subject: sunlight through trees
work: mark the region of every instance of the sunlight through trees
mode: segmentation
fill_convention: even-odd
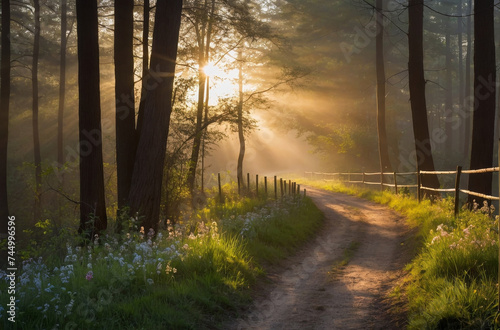
[[[192,218],[226,201],[214,193],[219,184],[240,187],[239,199],[256,197],[249,192],[260,174],[270,178],[285,173],[321,172],[352,173],[379,173],[382,187],[399,173],[436,170],[453,171],[459,166],[467,176],[461,182],[461,205],[470,208],[483,203],[485,195],[497,196],[498,132],[497,60],[499,25],[494,23],[498,5],[494,0],[386,0],[78,0],[1,0],[0,148],[0,250],[5,253],[8,218],[15,215],[23,260],[51,254],[72,239],[84,246],[96,237],[113,232],[123,235],[140,233],[141,226],[156,233],[178,225],[195,231],[199,223]],[[419,178],[428,198],[447,198],[435,189],[452,186],[454,178],[428,173]],[[474,174],[467,170],[489,168],[487,173]]]

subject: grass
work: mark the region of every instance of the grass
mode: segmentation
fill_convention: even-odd
[[[6,329],[83,328],[124,329],[203,329],[217,328],[231,316],[236,316],[242,307],[250,303],[249,290],[259,276],[264,273],[264,266],[286,256],[315,233],[322,221],[322,214],[308,198],[286,198],[277,202],[262,198],[239,198],[226,187],[224,204],[209,200],[206,208],[192,213],[190,219],[180,224],[170,224],[158,233],[133,231],[121,237],[110,232],[104,233],[90,244],[83,247],[69,241],[63,253],[45,251],[39,255],[64,256],[24,261],[17,274],[16,293],[16,324],[7,320],[6,310],[1,311],[0,323]],[[4,299],[7,286],[6,274],[0,271],[0,290]],[[137,219],[126,219],[131,224],[138,223]]]
[[[406,267],[407,275],[402,282],[393,289],[391,297],[396,308],[400,308],[403,301],[408,317],[407,329],[500,329],[498,310],[498,269],[499,265],[498,254],[498,217],[494,220],[486,209],[473,212],[464,209],[456,219],[453,215],[453,206],[452,199],[440,200],[432,204],[428,199],[419,204],[415,199],[403,194],[396,195],[387,191],[373,191],[345,186],[339,183],[327,183],[319,181],[301,181],[327,190],[359,196],[388,206],[404,215],[409,226],[415,229],[414,259]]]

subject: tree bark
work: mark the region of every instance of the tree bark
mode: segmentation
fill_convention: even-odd
[[[410,0],[408,9],[409,19],[408,37],[409,45],[409,65],[408,63],[410,97],[416,156],[417,170],[434,170],[434,164],[432,152],[432,144],[430,138],[428,124],[426,103],[423,58],[423,10],[424,12],[423,0]],[[422,185],[433,188],[439,188],[439,182],[436,175],[425,175],[422,179]]]
[[[66,57],[67,35],[67,0],[61,0],[61,27],[60,36],[61,40],[60,47],[60,57],[59,92],[58,122],[57,152],[57,160],[59,168],[64,164],[63,145],[64,136],[63,129],[65,98],[66,65]]]
[[[445,57],[446,65],[446,80],[445,103],[445,133],[447,137],[444,147],[445,147],[444,154],[447,160],[453,155],[452,149],[453,143],[452,144],[453,138],[452,126],[453,116],[453,99],[452,66],[451,36],[450,28],[451,29],[450,19],[445,17],[446,21],[446,33],[445,37],[446,51]]]
[[[204,64],[200,65],[199,73],[198,100],[197,113],[195,129],[195,136],[193,140],[193,145],[192,152],[189,164],[188,174],[187,181],[189,191],[193,193],[195,188],[196,170],[197,168],[203,131],[201,128],[203,123],[204,103],[205,90],[207,78],[203,71]],[[200,59],[199,64],[206,62]]]
[[[237,166],[237,177],[242,187],[245,187],[245,181],[243,177],[243,163],[246,149],[244,133],[243,120],[243,59],[242,52],[240,49],[238,53],[239,69],[239,77],[238,81],[239,89],[239,99],[237,108],[238,112],[237,117],[238,135],[240,148],[238,157]]]
[[[32,60],[32,124],[34,148],[35,181],[34,222],[40,221],[41,216],[41,190],[42,180],[41,157],[39,130],[39,113],[38,80],[38,66],[40,43],[40,5],[39,0],[33,0],[34,12],[34,38]]]
[[[115,26],[114,51],[115,73],[116,125],[116,153],[117,177],[118,209],[121,210],[127,205],[133,171],[137,143],[135,122],[134,78],[133,37],[133,22],[134,0],[115,0]]]
[[[469,15],[467,18],[467,51],[465,67],[465,85],[463,111],[465,111],[464,122],[465,120],[464,130],[464,134],[463,153],[465,156],[465,158],[468,162],[470,155],[471,131],[471,126],[473,111],[471,99],[472,95],[471,90],[471,68],[472,46],[473,41],[472,38],[472,14],[473,0],[468,0],[468,11]]]
[[[1,24],[1,52],[0,75],[0,159],[0,238],[7,235],[7,226],[9,213],[8,206],[7,181],[7,158],[8,140],[9,118],[10,84],[11,58],[10,23],[10,0],[1,0],[2,7]]]
[[[208,134],[208,127],[204,127],[203,132],[201,150],[201,172],[200,183],[201,185],[200,190],[202,194],[205,192],[204,185],[205,177],[204,179],[205,171],[205,162],[206,142]],[[208,121],[208,116],[209,110],[208,105],[210,94],[210,78],[211,77],[207,76],[206,83],[206,93],[204,111],[204,126]]]
[[[150,5],[149,0],[144,0],[143,9],[143,23],[142,46],[142,51],[143,49],[142,58],[143,65],[142,70],[142,78],[141,97],[139,105],[137,122],[136,129],[136,140],[140,136],[142,123],[143,121],[144,107],[147,94],[147,84],[149,72],[149,34],[150,28],[149,24],[150,18]]]
[[[462,17],[463,11],[463,1],[459,0],[458,5],[458,17],[457,22],[458,44],[458,81],[459,85],[458,92],[458,97],[459,111],[463,111],[465,98],[464,99],[465,87],[464,79],[463,60],[463,21]],[[459,153],[463,146],[463,142],[464,134],[461,134],[460,130],[456,129],[455,128],[456,132],[455,136],[459,145],[456,146],[456,152]],[[461,123],[461,127],[462,125],[465,123]]]
[[[493,163],[493,152],[495,136],[496,76],[495,50],[494,35],[494,0],[474,0],[474,7],[474,89],[475,93],[474,98],[473,130],[471,152],[470,169],[478,169],[491,167]],[[469,190],[489,195],[492,193],[492,173],[483,173],[469,176]],[[483,199],[469,195],[468,201],[471,206],[474,199],[482,206]]]
[[[97,0],[76,0],[77,20],[78,48],[79,114],[80,168],[80,224],[79,233],[85,233],[89,239],[97,232],[106,229],[107,221],[104,190],[101,117],[100,94],[98,27]]]
[[[209,50],[206,49],[209,45],[206,39],[208,34],[207,32],[208,10],[208,0],[205,0],[200,19],[201,21],[200,27],[196,26],[198,39],[199,52],[198,57],[198,75],[199,79],[198,84],[198,95],[197,112],[195,130],[196,135],[193,140],[193,146],[189,166],[187,180],[188,187],[190,192],[194,193],[195,186],[196,172],[197,169],[203,132],[202,128],[203,124],[203,120],[205,93],[207,80],[207,76],[204,72],[204,67],[207,63],[207,58],[209,54]]]
[[[210,47],[212,35],[213,27],[213,18],[215,10],[215,0],[212,0],[210,12],[208,18],[207,39],[205,50],[205,59],[207,63],[210,63]],[[205,150],[206,145],[205,145],[208,134],[208,126],[206,126],[203,131],[202,146],[202,153],[201,176],[201,192],[204,193],[204,185],[205,163]],[[210,78],[211,77],[207,76],[205,90],[206,88],[206,93],[204,109],[204,125],[208,124],[209,105],[210,87]]]
[[[129,199],[132,214],[138,213],[143,218],[142,222],[145,229],[152,228],[156,231],[158,226],[161,197],[161,189],[169,124],[172,107],[172,96],[180,26],[182,7],[182,0],[158,0],[156,5],[155,24],[153,35],[153,42],[151,58],[151,67],[150,71],[155,70],[157,76],[156,80],[150,79],[144,111],[144,118],[138,145]]]
[[[384,31],[383,0],[376,0],[376,20],[377,24],[376,47],[376,63],[377,85],[377,123],[378,143],[380,166],[380,172],[392,172],[392,167],[390,161],[388,149],[386,126],[386,117],[385,94],[386,94],[385,83],[384,45],[383,38]],[[380,175],[383,181],[384,176]]]

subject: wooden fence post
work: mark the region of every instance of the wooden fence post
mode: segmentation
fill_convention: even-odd
[[[395,193],[396,194],[398,194],[397,177],[397,173],[395,171],[393,174],[394,181]]]
[[[264,184],[265,194],[267,197],[268,192],[267,183],[267,176],[265,176],[264,179]]]
[[[284,194],[283,187],[283,180],[284,179],[280,178],[280,185],[281,197],[282,199]]]
[[[454,197],[455,201],[454,210],[454,216],[457,217],[459,213],[459,204],[460,200],[459,199],[460,187],[460,183],[462,168],[461,166],[457,166],[455,184],[455,193]]]
[[[421,178],[420,169],[418,169],[417,172],[417,197],[419,204],[421,201]]]
[[[274,189],[275,199],[277,199],[277,176],[274,176]]]
[[[258,173],[256,176],[256,194],[258,197],[259,193],[258,178]]]
[[[385,190],[384,189],[384,174],[381,168],[380,181],[381,179],[381,191]]]
[[[218,173],[218,183],[219,195],[219,199],[222,204],[222,196],[221,181],[220,173]]]
[[[289,181],[288,190],[288,194],[291,195],[292,193],[291,194],[292,189],[291,191],[292,185],[292,183],[290,179]]]
[[[301,196],[300,195],[300,184],[298,184],[297,187],[297,195]]]

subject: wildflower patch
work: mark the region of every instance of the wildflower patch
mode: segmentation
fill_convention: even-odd
[[[228,315],[220,310],[231,309],[233,304],[241,304],[247,300],[244,292],[261,271],[259,265],[253,260],[261,258],[249,249],[259,243],[262,228],[273,233],[275,226],[299,224],[309,226],[307,219],[294,220],[307,203],[285,199],[282,203],[265,204],[248,212],[231,211],[232,215],[217,217],[215,212],[209,212],[201,218],[194,214],[195,226],[190,223],[176,224],[165,220],[165,227],[157,233],[153,230],[144,228],[119,235],[108,233],[97,235],[86,245],[67,244],[64,255],[59,259],[48,259],[40,258],[24,260],[16,273],[16,296],[12,303],[18,317],[16,321],[20,328],[77,328],[84,327],[114,328],[118,324],[129,328],[132,324],[147,328],[154,328],[161,324],[171,328],[193,328],[206,323],[209,315],[213,323]],[[0,270],[0,291],[7,292],[11,281],[9,273]],[[287,228],[288,246],[294,242],[293,231]],[[6,310],[0,312],[0,323],[6,322]],[[136,217],[129,221],[134,224],[139,223]],[[305,231],[299,228],[300,236]]]

